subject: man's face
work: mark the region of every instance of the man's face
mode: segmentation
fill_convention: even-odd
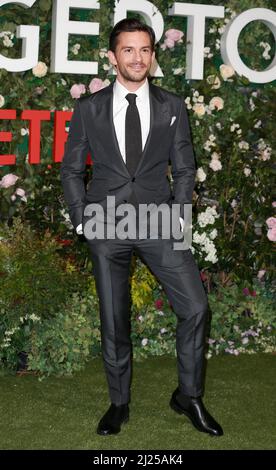
[[[133,32],[123,32],[118,36],[116,49],[114,54],[112,51],[108,51],[108,56],[110,61],[113,66],[116,66],[117,78],[123,83],[130,82],[134,82],[138,83],[143,82],[148,75],[152,64],[154,60],[155,54],[151,49],[150,37],[149,37],[148,33],[140,31]]]

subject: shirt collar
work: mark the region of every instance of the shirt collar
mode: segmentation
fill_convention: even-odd
[[[124,100],[127,102],[128,101],[124,99],[126,95],[131,92],[125,87],[116,79],[114,85],[113,90],[115,101],[118,104],[122,103]],[[137,96],[137,100],[145,101],[149,96],[149,83],[147,78],[146,81],[134,92]]]

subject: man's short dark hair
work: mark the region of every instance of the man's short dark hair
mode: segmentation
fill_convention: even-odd
[[[109,42],[109,49],[113,52],[115,52],[118,41],[118,36],[123,32],[133,32],[140,31],[148,33],[150,38],[151,46],[152,51],[154,51],[155,43],[155,34],[153,29],[149,26],[142,22],[138,19],[130,18],[125,18],[117,23],[114,27],[110,35]]]

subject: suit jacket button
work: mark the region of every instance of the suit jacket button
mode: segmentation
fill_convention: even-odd
[[[133,183],[135,181],[135,177],[133,177],[132,180]]]

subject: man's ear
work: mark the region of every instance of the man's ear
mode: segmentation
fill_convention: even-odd
[[[110,50],[107,51],[109,52],[107,52],[110,63],[115,67],[116,67],[117,63],[117,62],[114,52]]]
[[[152,54],[152,63],[151,61],[152,65],[155,59],[155,51],[153,51]]]

